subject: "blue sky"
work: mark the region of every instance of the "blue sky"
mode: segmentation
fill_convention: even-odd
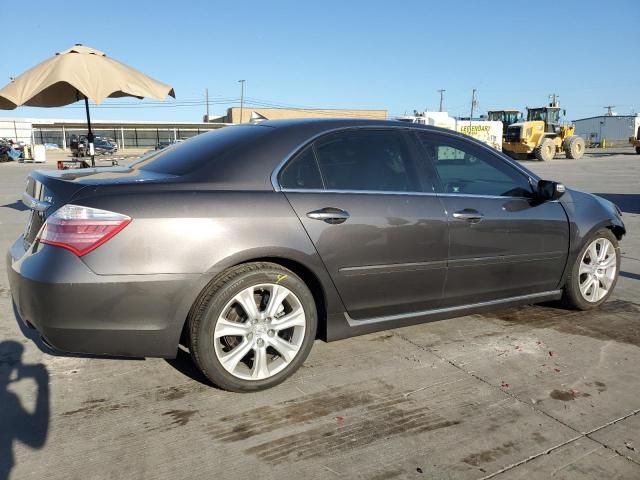
[[[530,3],[511,1],[455,1],[439,2],[423,0],[381,1],[216,1],[112,0],[108,2],[70,1],[58,3],[41,0],[28,2],[28,21],[18,20],[16,27],[27,31],[13,36],[7,23],[0,47],[0,87],[33,65],[78,42],[93,47],[175,87],[177,99],[160,108],[135,100],[110,99],[91,113],[97,119],[200,121],[204,112],[204,91],[208,86],[213,114],[223,114],[227,107],[239,104],[240,88],[237,79],[246,79],[247,104],[272,104],[310,108],[382,108],[397,116],[416,109],[438,109],[438,88],[445,88],[445,108],[453,115],[468,115],[471,92],[476,87],[480,113],[493,108],[535,106],[547,101],[549,93],[557,93],[570,119],[601,114],[605,105],[613,104],[620,115],[640,110],[640,27],[640,0],[600,1],[542,1]],[[0,116],[63,118],[83,118],[84,111],[78,105],[57,109],[20,108],[14,111],[0,111]]]

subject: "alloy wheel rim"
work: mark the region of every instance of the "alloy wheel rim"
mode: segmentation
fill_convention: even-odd
[[[588,247],[582,257],[579,269],[579,289],[582,296],[585,300],[591,303],[598,302],[608,294],[616,277],[617,261],[615,248],[610,240],[606,238],[600,238],[593,241]]]
[[[289,365],[296,357],[303,343],[306,327],[306,316],[300,300],[292,291],[282,285],[267,283],[249,287],[236,294],[225,306],[216,323],[213,340],[215,353],[223,368],[235,377],[245,380],[264,380],[277,374]]]

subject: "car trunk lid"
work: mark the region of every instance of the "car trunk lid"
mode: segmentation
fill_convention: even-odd
[[[24,235],[25,247],[31,245],[42,227],[48,216],[64,205],[68,203],[82,191],[88,187],[93,187],[104,185],[136,184],[146,182],[166,180],[174,176],[150,172],[124,166],[68,170],[34,171],[29,174],[22,201],[31,211]]]

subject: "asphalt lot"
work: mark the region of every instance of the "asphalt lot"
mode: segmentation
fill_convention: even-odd
[[[328,343],[317,342],[308,360],[293,378],[271,391],[242,395],[224,392],[209,386],[184,355],[173,361],[90,358],[54,353],[33,337],[25,339],[14,317],[6,274],[0,274],[0,480],[8,469],[13,479],[214,478],[310,479],[333,478],[393,479],[398,478],[514,479],[559,478],[640,478],[640,234],[640,157],[630,149],[590,151],[581,161],[558,159],[548,163],[524,162],[544,178],[562,181],[569,186],[604,195],[621,206],[629,233],[622,242],[622,274],[613,297],[600,311],[587,313],[566,311],[553,306],[533,306],[463,317]],[[37,167],[31,164],[0,164],[0,263],[4,273],[6,251],[25,226],[27,215],[19,202],[27,172]]]

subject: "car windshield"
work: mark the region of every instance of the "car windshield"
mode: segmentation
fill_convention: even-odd
[[[130,166],[153,172],[179,176],[191,173],[206,164],[214,161],[222,155],[239,146],[244,145],[267,133],[271,128],[262,126],[246,124],[242,125],[225,127],[214,131],[202,134],[180,143],[173,147],[155,151],[139,159]]]

